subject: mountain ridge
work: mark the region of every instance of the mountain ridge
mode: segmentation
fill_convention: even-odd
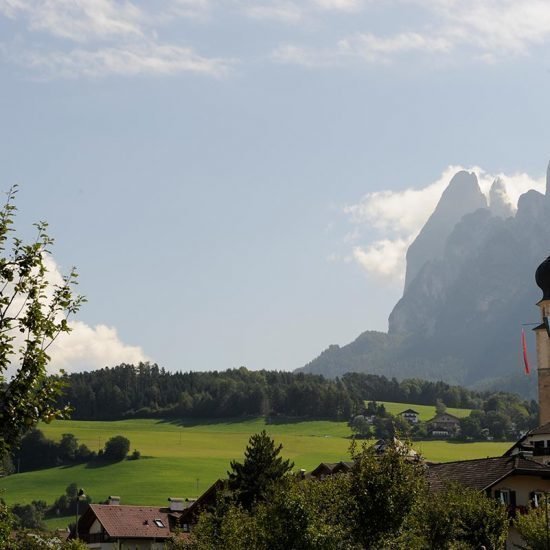
[[[496,179],[492,186],[488,201],[482,193],[474,174],[459,171],[452,179],[436,208],[407,252],[407,275],[411,277],[388,319],[388,332],[365,331],[349,345],[331,346],[299,370],[336,377],[348,371],[365,372],[403,378],[426,378],[461,384],[474,388],[515,390],[527,396],[535,395],[535,377],[524,377],[520,358],[520,336],[522,323],[538,322],[539,313],[535,305],[541,296],[533,278],[536,268],[550,253],[550,206],[546,196],[532,189],[520,196],[515,214],[504,199],[503,183]],[[458,214],[444,219],[452,200],[457,204]]]

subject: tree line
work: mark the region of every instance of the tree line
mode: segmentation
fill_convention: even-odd
[[[59,406],[70,405],[74,410],[71,418],[91,420],[99,419],[108,420],[137,417],[141,418],[156,417],[221,418],[251,415],[264,415],[302,417],[321,417],[333,419],[347,419],[362,403],[360,396],[350,392],[345,382],[339,379],[329,380],[317,375],[270,371],[251,371],[243,367],[224,371],[200,372],[169,372],[155,364],[141,363],[137,366],[125,364],[83,373],[74,373],[67,377],[67,389],[59,402]]]
[[[67,433],[63,434],[59,442],[47,438],[41,430],[34,428],[25,434],[21,440],[20,445],[10,453],[6,452],[2,458],[1,471],[2,475],[7,475],[57,466],[70,466],[84,463],[117,462],[125,459],[136,460],[141,457],[141,453],[136,449],[130,454],[130,441],[125,437],[121,435],[114,436],[107,440],[103,448],[96,452],[91,450],[84,444],[79,442],[73,434]]]
[[[222,371],[200,372],[169,372],[155,364],[141,363],[136,366],[128,364],[81,373],[74,373],[66,377],[66,390],[56,405],[60,407],[72,406],[72,419],[89,420],[107,420],[154,417],[223,418],[243,416],[270,416],[339,419],[347,420],[354,415],[359,414],[367,400],[390,401],[414,404],[435,405],[439,399],[449,407],[468,408],[484,411],[516,408],[516,412],[510,415],[519,428],[528,425],[524,414],[537,416],[537,404],[525,401],[513,394],[474,391],[445,383],[413,379],[398,380],[384,376],[360,373],[346,373],[342,378],[328,379],[320,375],[263,370],[251,371],[243,367]],[[497,408],[490,399],[500,402]]]

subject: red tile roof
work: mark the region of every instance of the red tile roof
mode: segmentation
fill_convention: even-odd
[[[109,505],[91,504],[85,515],[93,513],[110,537],[115,538],[168,538],[171,536],[169,515],[170,511],[166,508],[120,505]],[[154,520],[160,520],[163,526],[161,527],[156,524]]]

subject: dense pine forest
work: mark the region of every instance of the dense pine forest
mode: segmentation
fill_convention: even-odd
[[[450,407],[482,409],[487,407],[487,402],[498,397],[500,402],[521,404],[531,410],[537,404],[524,402],[514,395],[475,392],[459,386],[451,386],[445,383],[412,379],[400,381],[382,376],[358,373],[347,373],[341,378],[331,380],[319,375],[272,371],[251,371],[243,367],[224,371],[200,372],[169,372],[154,364],[142,363],[136,366],[126,364],[84,373],[74,373],[67,377],[67,388],[59,405],[69,404],[75,409],[71,418],[86,420],[108,420],[137,417],[166,417],[221,418],[255,415],[340,419],[347,419],[363,409],[365,400],[381,400],[417,404],[434,405],[438,399]]]

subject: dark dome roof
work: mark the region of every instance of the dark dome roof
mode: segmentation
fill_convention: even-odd
[[[549,257],[543,261],[536,270],[535,277],[536,282],[543,292],[543,300],[550,300],[550,257]]]

